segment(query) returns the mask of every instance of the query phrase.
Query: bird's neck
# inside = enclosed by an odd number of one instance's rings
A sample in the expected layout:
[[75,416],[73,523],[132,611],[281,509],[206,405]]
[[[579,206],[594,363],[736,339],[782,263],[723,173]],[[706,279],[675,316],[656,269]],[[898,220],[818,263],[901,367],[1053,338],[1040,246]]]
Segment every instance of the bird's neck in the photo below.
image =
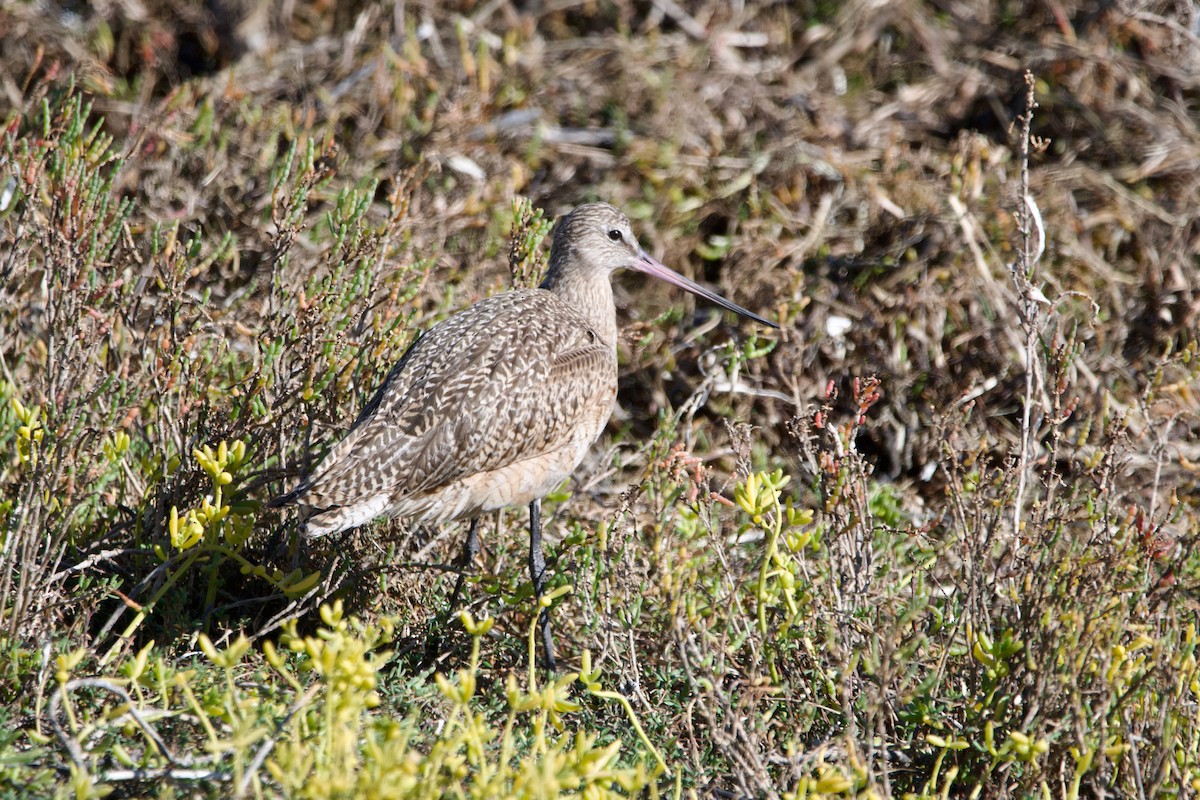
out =
[[575,267],[561,260],[552,261],[548,272],[540,288],[553,292],[580,315],[606,344],[615,349],[617,337],[615,307],[609,273],[605,270],[592,270]]

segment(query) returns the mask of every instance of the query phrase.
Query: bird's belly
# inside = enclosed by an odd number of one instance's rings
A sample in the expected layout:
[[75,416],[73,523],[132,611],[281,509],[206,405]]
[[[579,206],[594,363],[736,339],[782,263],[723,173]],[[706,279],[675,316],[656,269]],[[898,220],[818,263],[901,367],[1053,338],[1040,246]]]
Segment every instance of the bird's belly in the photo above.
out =
[[461,482],[463,492],[470,495],[470,499],[456,516],[466,517],[512,505],[524,505],[547,494],[559,486],[574,470],[582,460],[591,443],[586,441],[579,443],[573,442],[569,445],[540,456],[512,464],[502,468],[468,478]]

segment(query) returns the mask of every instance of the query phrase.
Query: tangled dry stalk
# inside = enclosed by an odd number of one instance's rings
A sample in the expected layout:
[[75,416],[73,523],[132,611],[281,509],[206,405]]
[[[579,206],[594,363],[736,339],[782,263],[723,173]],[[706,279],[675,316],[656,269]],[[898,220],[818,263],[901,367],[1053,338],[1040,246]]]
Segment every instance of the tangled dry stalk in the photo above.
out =
[[[379,525],[307,552],[294,548],[293,524],[258,503],[327,448],[416,333],[447,313],[537,272],[538,220],[512,206],[522,196],[552,217],[583,200],[604,199],[628,211],[649,251],[784,327],[776,340],[742,340],[707,309],[666,289],[623,278],[620,405],[607,433],[550,509],[564,639],[599,664],[687,790],[700,796],[935,795],[1180,796],[1200,786],[1195,655],[1198,515],[1197,329],[1200,318],[1200,54],[1196,10],[1186,3],[956,3],[586,2],[115,2],[82,7],[0,6],[0,488],[0,687],[16,730],[63,730],[62,747],[0,738],[28,766],[0,769],[0,787],[90,785],[108,750],[105,702],[142,702],[150,684],[127,678],[153,639],[168,669],[183,670],[199,630],[226,671],[283,687],[290,667],[228,658],[239,630],[258,646],[322,626],[348,644],[369,628],[317,620],[316,607],[336,596],[358,615],[395,624],[393,673],[352,710],[380,722],[412,712],[451,721],[473,698],[439,694],[427,671],[464,665],[496,688],[522,663],[531,602],[509,519],[490,521],[471,611],[496,620],[488,635],[453,633],[427,653],[426,628],[446,596],[448,563],[462,533]],[[278,753],[219,749],[199,772],[271,795],[299,792],[268,767],[308,762],[304,738],[289,739],[314,694],[255,700]],[[602,697],[595,678],[577,729],[635,746],[625,711]],[[141,769],[171,770],[155,753],[204,739],[194,731],[166,729],[139,705]],[[670,780],[622,773],[632,783],[673,791]],[[497,705],[477,721],[510,732]],[[416,752],[444,752],[417,736]]]

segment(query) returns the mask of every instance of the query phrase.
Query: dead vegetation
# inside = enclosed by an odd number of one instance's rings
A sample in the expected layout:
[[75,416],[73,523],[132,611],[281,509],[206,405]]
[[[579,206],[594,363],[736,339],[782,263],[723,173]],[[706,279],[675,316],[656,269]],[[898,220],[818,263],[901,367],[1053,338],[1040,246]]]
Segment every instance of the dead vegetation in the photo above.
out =
[[[105,676],[151,641],[181,670],[196,633],[274,641],[288,617],[316,627],[316,607],[335,591],[355,614],[396,620],[393,673],[381,681],[383,715],[450,715],[424,668],[460,666],[470,642],[481,643],[480,682],[500,685],[521,664],[532,601],[509,518],[489,522],[472,612],[497,618],[488,637],[450,634],[441,651],[425,653],[426,628],[447,596],[447,575],[421,565],[450,562],[463,530],[415,531],[384,523],[297,554],[291,523],[258,508],[332,443],[415,333],[538,264],[527,235],[510,245],[515,196],[555,216],[579,202],[603,198],[629,212],[647,250],[783,325],[776,341],[744,340],[703,305],[632,277],[617,280],[622,321],[620,407],[593,454],[551,506],[557,587],[574,587],[554,612],[567,653],[587,650],[633,707],[685,790],[698,796],[953,795],[1186,796],[1200,780],[1196,714],[1197,334],[1200,321],[1200,16],[1186,3],[542,3],[115,2],[78,7],[0,7],[0,93],[6,107],[0,154],[0,639],[8,661],[0,680],[13,728],[47,733],[56,657],[81,653],[63,674]],[[5,753],[33,753],[31,766],[0,769],[6,792],[35,775],[51,790],[102,761],[78,749],[54,740],[0,739]],[[576,728],[633,745],[625,714],[593,698]],[[1033,150],[1022,158],[1027,72],[1034,77]],[[229,516],[205,514],[225,471]],[[216,469],[219,443],[241,440],[248,452]],[[775,495],[754,477],[779,469],[792,480]],[[264,771],[260,792],[288,793]]]

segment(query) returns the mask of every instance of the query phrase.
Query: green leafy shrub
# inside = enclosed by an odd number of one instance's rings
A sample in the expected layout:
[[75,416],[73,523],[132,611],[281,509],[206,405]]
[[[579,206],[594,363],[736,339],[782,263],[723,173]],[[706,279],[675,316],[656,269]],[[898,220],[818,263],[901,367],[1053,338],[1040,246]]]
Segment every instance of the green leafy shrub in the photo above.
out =
[[[493,621],[462,618],[473,642],[470,663],[452,677],[434,676],[446,722],[434,731],[416,716],[394,718],[381,713],[378,677],[390,654],[379,649],[393,640],[395,626],[387,617],[372,625],[344,615],[340,604],[320,609],[323,626],[310,635],[298,634],[294,620],[286,625],[278,649],[268,641],[259,657],[243,635],[221,650],[202,634],[198,641],[205,658],[190,669],[173,670],[151,643],[106,675],[76,677],[87,665],[84,649],[58,656],[54,688],[46,708],[53,737],[39,730],[25,731],[35,745],[21,761],[9,760],[0,780],[40,786],[48,793],[70,792],[78,797],[103,797],[119,782],[129,785],[166,781],[182,787],[197,783],[227,786],[232,794],[297,798],[419,798],[517,795],[618,797],[657,792],[653,780],[665,767],[636,756],[634,767],[619,763],[624,744],[619,738],[601,746],[594,734],[566,730],[567,719],[582,707],[572,697],[576,683],[601,700],[624,699],[601,688],[597,672],[567,674],[539,686],[531,676],[523,688],[515,673],[491,687],[502,693],[508,712],[501,725],[479,710],[479,645]],[[56,776],[45,760],[60,746],[68,757],[70,769]]]
[[[908,3],[869,15],[853,4],[292,4],[266,21],[160,0],[76,5],[60,16],[28,2],[0,8],[0,319],[0,795],[259,796],[395,793],[799,797],[1188,797],[1200,790],[1195,600],[1200,561],[1197,485],[1197,126],[1188,29],[1163,9]],[[545,500],[554,623],[567,675],[524,675],[534,603],[516,516],[487,519],[465,620],[444,611],[458,529],[378,524],[339,539],[298,543],[295,518],[262,509],[335,443],[418,331],[489,293],[538,281],[550,217],[591,198],[626,208],[647,250],[784,326],[764,338],[640,276],[618,277],[620,408],[578,472]],[[1019,64],[1036,62],[1044,74],[1023,82]]]

